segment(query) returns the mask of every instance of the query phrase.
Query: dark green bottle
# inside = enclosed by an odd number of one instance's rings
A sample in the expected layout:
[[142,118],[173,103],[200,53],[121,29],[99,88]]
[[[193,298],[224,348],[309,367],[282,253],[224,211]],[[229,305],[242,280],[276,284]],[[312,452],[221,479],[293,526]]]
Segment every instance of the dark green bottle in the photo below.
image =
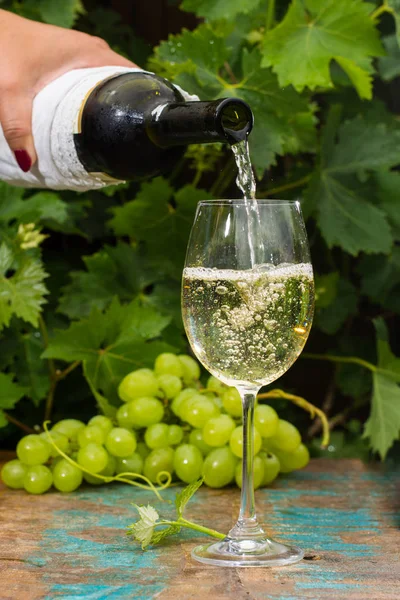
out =
[[170,172],[183,154],[188,144],[219,142],[233,144],[246,138],[253,126],[253,117],[250,107],[240,99],[230,98],[207,101],[196,101],[186,102],[179,90],[166,80],[153,74],[142,72],[134,72],[115,76],[99,84],[89,95],[81,111],[79,131],[74,137],[78,157],[88,172],[101,172],[117,179],[139,180]]

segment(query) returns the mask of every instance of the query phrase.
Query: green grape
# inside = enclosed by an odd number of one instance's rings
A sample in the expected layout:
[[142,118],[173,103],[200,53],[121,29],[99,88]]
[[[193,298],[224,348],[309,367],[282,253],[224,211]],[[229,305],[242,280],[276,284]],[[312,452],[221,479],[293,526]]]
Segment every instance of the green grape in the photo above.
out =
[[255,406],[254,417],[254,422],[259,432],[263,438],[267,438],[275,435],[277,431],[278,427],[279,418],[276,412],[273,408],[268,405],[263,404]]
[[76,441],[79,430],[85,427],[85,423],[79,420],[75,419],[64,419],[55,424],[52,428],[52,431],[56,431],[64,435],[71,441]]
[[54,467],[53,472],[53,484],[56,489],[62,492],[71,492],[77,489],[81,485],[83,477],[82,472],[79,468],[69,462],[65,459],[61,458]]
[[118,423],[119,426],[127,429],[131,429],[133,426],[132,420],[131,418],[129,409],[128,404],[125,403],[118,408],[116,415],[116,419]]
[[171,399],[175,397],[182,389],[182,382],[180,378],[174,375],[166,374],[158,375],[157,379],[159,387],[162,391],[167,399]]
[[185,354],[177,355],[183,370],[183,380],[186,385],[189,385],[191,382],[196,381],[200,378],[201,371],[198,362],[190,356]]
[[203,463],[203,457],[201,452],[196,446],[189,444],[184,444],[175,449],[174,462],[174,469],[177,476],[184,482],[188,484],[199,479],[202,473]]
[[105,446],[110,454],[117,457],[123,457],[131,455],[135,451],[137,444],[135,434],[127,429],[116,427],[111,430],[108,434],[105,441]]
[[164,408],[161,401],[153,397],[140,397],[128,403],[128,414],[133,427],[138,428],[147,427],[150,425],[160,422],[164,415]]
[[157,423],[147,427],[144,437],[145,442],[150,449],[162,448],[168,446],[168,434],[169,426],[164,423]]
[[264,486],[268,485],[274,481],[278,475],[280,470],[280,463],[276,455],[270,452],[260,452],[259,456],[263,459],[264,463],[264,475],[263,480],[261,485]]
[[52,484],[53,480],[52,474],[49,468],[43,465],[34,465],[29,468],[26,473],[24,479],[24,488],[28,493],[35,494],[42,494],[49,490]]
[[16,450],[18,459],[25,464],[31,466],[45,463],[49,459],[51,451],[51,447],[47,441],[46,441],[38,435],[34,434],[30,434],[25,436],[18,442]]
[[141,368],[130,373],[123,378],[118,388],[119,397],[125,402],[129,402],[137,398],[156,395],[159,390],[158,380],[152,370],[145,368]]
[[173,400],[171,404],[171,410],[176,416],[180,417],[180,412],[183,407],[184,403],[190,398],[199,393],[195,388],[186,388],[179,393]]
[[95,425],[101,428],[104,431],[105,437],[113,427],[113,423],[111,419],[103,415],[96,415],[89,420],[88,425],[89,426]]
[[296,427],[287,421],[279,419],[276,434],[268,439],[268,445],[271,449],[286,452],[294,452],[301,442],[301,436]]
[[[115,474],[116,470],[116,463],[117,459],[114,456],[108,455],[108,459],[106,467],[98,474],[107,477],[111,477]],[[83,473],[83,477],[86,482],[92,485],[101,485],[105,483],[105,481],[99,478],[94,475],[86,474],[88,473]]]
[[[232,451],[237,457],[242,458],[243,456],[243,430],[242,426],[238,426],[232,431],[230,438],[230,447]],[[256,428],[254,430],[254,455],[258,454],[261,448],[262,444],[262,439],[260,434]]]
[[204,426],[207,421],[211,418],[218,416],[219,412],[218,408],[215,405],[210,399],[206,398],[199,394],[198,394],[188,399],[182,407],[180,414],[181,419],[189,423],[192,427],[199,428]]
[[24,464],[18,459],[14,459],[4,464],[1,471],[1,477],[5,485],[13,489],[22,489],[24,486],[24,479],[29,467]]
[[218,410],[219,413],[221,409],[223,409],[222,399],[218,396],[217,396],[212,392],[202,392],[201,394],[203,398],[205,398],[211,401],[215,405]]
[[77,462],[83,467],[89,471],[93,473],[98,473],[102,471],[106,466],[108,461],[108,454],[106,450],[101,446],[94,443],[90,443],[79,450],[77,456]]
[[79,431],[78,436],[78,443],[80,447],[83,447],[90,443],[93,443],[101,445],[104,444],[106,436],[104,430],[100,427],[96,425],[92,425],[84,428]]
[[219,447],[223,446],[229,442],[231,434],[235,428],[235,423],[229,415],[222,414],[217,417],[212,418],[205,423],[202,432],[205,443],[213,447]]
[[136,473],[141,474],[143,471],[144,460],[138,452],[133,452],[130,456],[116,459],[116,473]]
[[171,474],[173,473],[174,450],[169,447],[164,448],[159,448],[151,451],[149,455],[146,458],[144,462],[143,474],[154,483],[157,483],[157,475],[162,471],[166,471]]
[[222,402],[225,409],[227,413],[235,417],[242,417],[242,401],[239,393],[235,387],[231,387],[224,390],[222,396]]
[[[221,395],[228,389],[227,386],[215,377],[214,376],[210,376],[207,381],[206,388],[211,391],[217,393],[215,394]],[[234,389],[236,388],[231,388]]]
[[144,442],[139,442],[137,445],[136,451],[143,459],[143,460],[150,454],[150,450]]
[[304,444],[300,443],[298,447],[294,451],[290,453],[279,451],[277,451],[277,455],[280,463],[280,471],[283,473],[288,473],[292,471],[301,469],[305,467],[309,462],[310,458],[309,452],[307,448]]
[[168,441],[168,445],[173,446],[177,445],[181,443],[183,438],[183,430],[181,426],[173,424],[168,427],[168,435],[167,433]]
[[[60,450],[66,454],[68,454],[70,450],[70,444],[68,438],[63,434],[59,432],[52,429],[49,433],[53,441],[57,446]],[[48,436],[46,432],[39,433],[40,438],[50,445],[50,456],[53,458],[59,456],[59,452],[50,444]]]
[[225,447],[213,449],[204,460],[203,469],[203,474],[206,485],[213,488],[220,488],[232,482],[235,476],[235,471],[237,462],[236,458],[227,445]]
[[182,364],[178,357],[172,353],[161,353],[156,359],[154,366],[154,371],[156,375],[170,374],[182,378],[184,374]]
[[[254,457],[253,470],[253,477],[254,489],[258,489],[262,485],[264,476],[264,462],[262,458],[258,455]],[[239,488],[243,487],[242,486],[242,477],[243,461],[241,461],[236,465],[235,477],[236,483]]]
[[201,429],[194,429],[190,432],[189,439],[189,443],[197,447],[205,457],[211,450],[212,452],[213,448],[204,442],[203,433]]

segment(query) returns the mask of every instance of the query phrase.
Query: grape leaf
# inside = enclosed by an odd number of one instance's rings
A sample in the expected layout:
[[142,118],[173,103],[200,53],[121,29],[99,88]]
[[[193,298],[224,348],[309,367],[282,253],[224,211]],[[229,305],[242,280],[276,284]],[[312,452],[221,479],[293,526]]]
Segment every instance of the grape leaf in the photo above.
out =
[[[236,62],[234,54],[239,52],[227,46],[226,37],[218,34],[207,25],[200,25],[194,32],[184,31],[179,35],[171,36],[156,49],[152,67],[174,82],[196,94],[203,100],[227,97],[238,97],[249,103],[253,111],[257,125],[250,136],[250,151],[254,166],[260,178],[268,166],[275,162],[276,154],[283,154],[285,150],[295,153],[300,150],[313,151],[315,147],[315,127],[314,106],[310,104],[306,98],[302,98],[291,86],[281,87],[271,69],[261,68],[261,55],[257,47],[250,52],[245,48],[239,51],[240,60]],[[226,63],[238,62],[234,82],[231,74],[223,72]]]
[[26,395],[31,398],[35,406],[38,406],[42,400],[46,397],[50,386],[49,372],[47,362],[40,357],[43,352],[43,343],[38,332],[33,333],[22,333],[19,338],[18,351],[15,360],[14,367],[19,383],[26,388]]
[[363,185],[358,176],[365,177],[369,171],[378,170],[398,164],[399,156],[400,132],[394,128],[390,129],[385,123],[374,123],[364,119],[360,116],[344,123],[338,130],[339,140],[335,143],[336,131],[332,124],[337,122],[337,115],[332,111],[322,138],[321,165],[314,174],[308,188],[308,211],[316,210],[318,226],[329,247],[339,246],[351,254],[356,255],[361,251],[368,253],[389,253],[393,242],[393,236],[384,211],[370,202],[370,187]]
[[5,409],[12,409],[19,400],[25,395],[26,389],[13,381],[14,375],[8,374],[0,373],[0,427],[4,427],[8,424],[3,411]]
[[364,256],[361,260],[357,268],[358,272],[361,276],[361,292],[373,300],[383,305],[394,287],[400,283],[400,247],[395,246],[389,255]]
[[69,218],[68,209],[68,205],[56,193],[50,192],[40,192],[33,195],[26,199],[23,198],[24,192],[22,188],[13,187],[3,182],[0,182],[0,220],[7,223],[14,219],[23,223],[54,221],[56,223],[63,224]]
[[56,25],[67,28],[71,28],[79,15],[85,12],[81,0],[39,0],[39,8],[40,14],[44,22],[54,25]]
[[86,360],[83,363],[83,371],[86,379],[91,391],[96,399],[100,412],[104,415],[112,419],[114,419],[117,411],[116,407],[110,404],[110,403],[103,395],[98,392],[92,382],[91,378],[88,374]]
[[20,264],[16,264],[14,255],[8,246],[4,242],[0,247],[0,330],[5,326],[9,325],[11,317],[14,314],[35,326],[38,326],[38,318],[41,310],[41,306],[46,302],[45,296],[48,292],[43,282],[47,276],[39,260],[27,257]]
[[249,13],[261,3],[261,0],[246,0],[246,3],[241,0],[184,0],[180,7],[183,10],[193,12],[200,17],[204,17],[210,20],[226,19],[229,20],[235,18],[238,14]]
[[156,279],[162,277],[161,269],[157,269],[149,263],[149,259],[127,244],[120,241],[115,247],[106,245],[98,252],[90,256],[82,257],[88,271],[74,271],[70,273],[71,283],[63,288],[58,310],[72,319],[81,318],[88,315],[93,307],[103,310],[112,300],[115,295],[123,301],[131,300],[143,293],[146,287],[154,283]]
[[172,319],[161,314],[150,306],[142,306],[137,300],[123,306],[115,297],[109,307],[103,312],[96,308],[93,309],[88,318],[72,323],[68,329],[57,331],[42,356],[44,358],[55,358],[71,362],[81,359],[85,364],[85,373],[92,386],[114,406],[120,403],[117,392],[118,385],[123,377],[132,370],[145,366],[152,366],[157,355],[163,352],[176,350],[159,339],[162,331]]
[[396,34],[398,46],[400,47],[400,0],[387,0],[387,4],[391,10],[393,16],[395,21],[396,29]]
[[121,207],[111,209],[114,215],[109,223],[117,236],[129,236],[136,241],[145,242],[148,255],[157,259],[159,266],[161,257],[165,256],[165,265],[169,265],[170,270],[178,279],[181,274],[189,235],[198,201],[209,198],[209,194],[190,185],[186,186],[175,192],[164,178],[159,177],[148,183],[143,184],[135,200],[128,202]]
[[292,84],[296,90],[301,91],[306,87],[313,89],[318,87],[333,88],[330,70],[330,62],[335,59],[348,75],[361,98],[371,99],[372,95],[371,77],[365,66],[370,57],[384,55],[377,31],[369,15],[371,7],[362,0],[293,0],[283,20],[273,29],[266,32],[263,45],[263,65],[272,67],[277,74],[281,87]]
[[386,213],[396,239],[400,240],[400,205],[399,200],[400,178],[400,173],[396,171],[381,170],[374,174],[374,179],[377,185],[376,195],[379,201],[379,205]]
[[159,519],[159,513],[150,505],[144,506],[140,506],[134,503],[133,505],[139,513],[140,519],[129,527],[129,534],[134,536],[135,540],[141,543],[142,549],[144,549],[151,543],[151,539],[157,522]]
[[383,42],[387,55],[379,58],[378,63],[379,74],[384,81],[391,81],[400,75],[400,49],[395,35],[390,35],[383,38]]
[[317,309],[316,313],[315,322],[318,328],[325,333],[332,335],[337,332],[349,316],[355,314],[357,309],[357,293],[355,288],[347,279],[341,278],[337,281],[336,296],[329,305]]
[[178,518],[182,517],[184,511],[187,504],[192,497],[201,486],[203,483],[204,479],[202,478],[193,482],[181,490],[176,496],[175,501],[175,505],[177,513]]
[[393,355],[389,346],[386,326],[381,318],[374,321],[377,334],[378,368],[373,373],[373,391],[371,413],[365,425],[363,437],[368,437],[373,450],[379,453],[383,460],[389,449],[400,434],[400,388],[397,384],[400,380],[400,359]]

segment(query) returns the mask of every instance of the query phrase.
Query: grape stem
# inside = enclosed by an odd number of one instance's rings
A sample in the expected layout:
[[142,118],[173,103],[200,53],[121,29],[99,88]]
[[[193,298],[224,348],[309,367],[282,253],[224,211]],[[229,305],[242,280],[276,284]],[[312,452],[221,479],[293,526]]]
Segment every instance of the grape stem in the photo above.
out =
[[187,520],[182,517],[181,516],[178,520],[174,521],[165,520],[163,519],[156,523],[155,526],[162,525],[176,525],[197,531],[213,537],[220,539],[225,539],[226,535],[217,531],[197,524],[193,522]]
[[54,369],[54,371],[51,371],[50,378],[51,381],[49,390],[46,401],[45,412],[45,420],[48,420],[50,418],[53,406],[54,400],[54,396],[58,383],[68,375],[76,368],[81,364],[81,361],[76,361],[72,363],[66,368],[62,371],[58,369]]
[[321,421],[323,434],[321,445],[323,448],[328,446],[330,437],[330,430],[328,421],[324,411],[312,404],[302,397],[291,394],[279,389],[275,389],[258,395],[258,399],[281,398],[288,400],[310,413],[312,418],[319,417]]
[[14,417],[8,414],[7,412],[3,411],[4,417],[5,415],[6,420],[15,425],[23,431],[29,434],[33,434],[36,433],[35,430],[28,426],[23,423]]

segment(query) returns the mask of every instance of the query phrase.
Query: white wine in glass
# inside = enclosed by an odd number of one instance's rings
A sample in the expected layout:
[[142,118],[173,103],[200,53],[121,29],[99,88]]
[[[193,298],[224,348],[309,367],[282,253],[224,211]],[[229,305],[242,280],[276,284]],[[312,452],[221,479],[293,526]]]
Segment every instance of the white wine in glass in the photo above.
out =
[[[188,339],[196,356],[209,371],[227,385],[235,386],[241,395],[243,407],[243,463],[241,507],[238,521],[223,541],[197,547],[193,551],[193,557],[201,562],[227,566],[276,566],[296,562],[304,556],[299,548],[287,546],[269,539],[257,521],[254,502],[253,467],[254,407],[256,396],[261,387],[274,381],[286,372],[299,356],[307,339],[311,327],[314,303],[314,285],[306,232],[299,203],[295,201],[256,200],[258,221],[248,219],[248,205],[246,200],[213,200],[199,203],[189,242],[182,283],[182,313]],[[249,228],[254,239],[249,241]]]

